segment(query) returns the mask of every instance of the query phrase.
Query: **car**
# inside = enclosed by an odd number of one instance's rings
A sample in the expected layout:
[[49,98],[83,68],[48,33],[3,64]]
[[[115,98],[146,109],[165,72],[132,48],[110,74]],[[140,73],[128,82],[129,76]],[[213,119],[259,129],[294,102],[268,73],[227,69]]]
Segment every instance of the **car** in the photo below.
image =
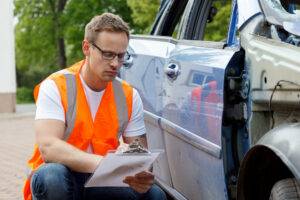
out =
[[[222,0],[163,0],[149,35],[133,35],[130,40],[128,50],[129,54],[119,75],[138,90],[143,102],[149,149],[163,149],[164,152],[153,165],[153,171],[156,176],[156,181],[166,192],[170,199],[186,199],[190,200],[209,199],[280,199],[290,199],[299,192],[300,168],[300,51],[300,28],[299,0],[233,0],[229,2]],[[227,33],[216,41],[208,41],[207,38],[212,38],[207,29],[217,31],[228,27]],[[214,28],[213,23],[217,18],[225,23]],[[225,10],[229,6],[231,13],[227,20]]]

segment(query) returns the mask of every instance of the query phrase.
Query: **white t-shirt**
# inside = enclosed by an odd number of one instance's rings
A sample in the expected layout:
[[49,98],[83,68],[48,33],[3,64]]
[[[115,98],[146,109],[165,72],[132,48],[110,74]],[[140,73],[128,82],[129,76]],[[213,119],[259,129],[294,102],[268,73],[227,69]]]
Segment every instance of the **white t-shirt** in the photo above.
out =
[[[35,106],[37,106],[35,119],[53,119],[60,120],[65,122],[65,116],[63,107],[61,102],[61,98],[57,86],[53,80],[48,79],[43,81],[40,86],[38,99]],[[138,136],[146,133],[144,122],[143,111],[143,107],[141,99],[137,91],[133,88],[133,99],[132,114],[124,133],[123,132],[123,136],[127,137]],[[80,76],[90,109],[92,116],[93,121],[96,114],[102,98],[104,91],[96,92],[90,89],[84,81]]]

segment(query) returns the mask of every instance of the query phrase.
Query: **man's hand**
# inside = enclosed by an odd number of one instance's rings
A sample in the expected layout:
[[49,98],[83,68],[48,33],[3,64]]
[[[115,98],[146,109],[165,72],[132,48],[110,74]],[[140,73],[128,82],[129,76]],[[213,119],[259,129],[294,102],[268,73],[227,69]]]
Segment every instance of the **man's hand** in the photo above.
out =
[[[143,171],[139,173],[138,173],[133,176],[128,176],[122,181],[127,184],[136,191],[140,193],[145,193],[150,189],[154,182],[154,176],[151,172],[147,171]],[[147,149],[147,141],[146,134],[143,134],[143,135],[131,137],[123,137],[124,143],[129,144],[137,140],[139,141],[139,142],[143,147]]]
[[140,193],[145,193],[150,189],[154,182],[154,176],[151,172],[147,171],[143,171],[133,176],[128,176],[122,181],[127,184],[136,191]]

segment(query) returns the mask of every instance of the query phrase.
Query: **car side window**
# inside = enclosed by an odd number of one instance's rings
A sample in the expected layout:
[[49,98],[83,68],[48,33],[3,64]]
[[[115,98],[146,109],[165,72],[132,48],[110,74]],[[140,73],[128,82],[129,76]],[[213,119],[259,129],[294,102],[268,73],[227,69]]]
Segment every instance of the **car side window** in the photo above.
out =
[[300,4],[297,4],[296,7],[295,13],[299,15],[300,15]]
[[189,0],[187,4],[184,12],[181,18],[181,22],[179,24],[179,34],[175,35],[178,37],[175,39],[192,40],[198,40],[221,41],[226,40],[227,36],[228,28],[230,21],[231,10],[232,0]]
[[177,39],[178,39],[178,37],[182,27],[182,22],[181,24],[182,20],[182,16],[181,15],[180,19],[176,25],[174,30],[172,34],[172,38]]
[[231,1],[218,0],[214,0],[212,4],[207,18],[206,25],[204,32],[203,40],[210,41],[225,41],[227,37],[227,34],[230,21],[231,7]]
[[231,0],[172,0],[174,1],[169,1],[164,10],[159,21],[156,22],[155,30],[150,31],[152,35],[170,36],[175,39],[192,40],[222,41],[226,40],[231,11]]
[[174,36],[172,37],[176,38],[179,31],[180,22],[185,9],[186,5],[188,2],[188,0],[172,0],[174,1],[169,1],[169,2],[166,6],[165,10],[164,10],[160,19],[158,23],[157,21],[155,27],[155,30],[150,31],[152,35],[169,36]]

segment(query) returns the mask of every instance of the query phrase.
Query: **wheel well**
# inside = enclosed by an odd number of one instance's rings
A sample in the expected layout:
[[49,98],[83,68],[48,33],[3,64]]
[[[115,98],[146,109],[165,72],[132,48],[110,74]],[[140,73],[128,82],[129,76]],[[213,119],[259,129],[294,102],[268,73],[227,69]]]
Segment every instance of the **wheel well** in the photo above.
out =
[[292,173],[281,159],[269,148],[265,146],[261,145],[257,145],[250,150],[245,157],[239,170],[238,182],[238,186],[237,190],[238,192],[237,196],[239,200],[265,199],[269,199],[270,192],[274,184],[281,179],[294,177]]

